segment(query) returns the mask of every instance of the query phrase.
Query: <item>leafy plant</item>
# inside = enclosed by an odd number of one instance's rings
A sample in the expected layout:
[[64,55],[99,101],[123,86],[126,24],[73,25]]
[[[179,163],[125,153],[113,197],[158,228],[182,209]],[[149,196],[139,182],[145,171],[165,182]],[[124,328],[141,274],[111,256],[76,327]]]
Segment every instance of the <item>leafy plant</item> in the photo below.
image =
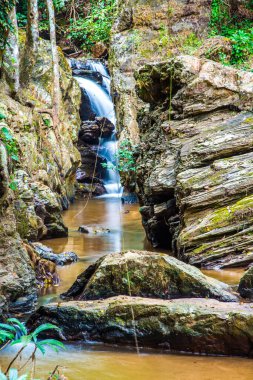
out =
[[80,16],[77,20],[73,19],[70,20],[70,24],[68,32],[68,38],[70,38],[76,43],[82,47],[89,51],[93,45],[97,42],[105,42],[105,43],[109,41],[111,29],[114,18],[116,0],[90,0],[91,6],[87,16]]
[[10,12],[16,3],[16,0],[3,0],[1,1],[0,14],[0,50],[4,50],[6,44],[8,33],[13,28],[9,15]]
[[15,318],[9,318],[6,323],[0,323],[0,344],[7,342],[4,347],[8,345],[14,346],[20,343],[21,347],[15,356],[11,361],[8,366],[4,374],[7,375],[11,369],[12,366],[21,355],[26,348],[32,344],[33,346],[33,350],[27,361],[25,363],[20,369],[22,369],[26,366],[31,362],[35,363],[36,353],[38,349],[45,356],[47,346],[49,347],[57,352],[64,348],[64,344],[57,340],[53,339],[49,339],[39,340],[38,337],[41,333],[50,330],[61,330],[56,326],[49,323],[43,324],[37,327],[33,332],[29,333],[24,323]]
[[134,156],[133,148],[130,141],[126,139],[121,142],[117,153],[115,156],[115,160],[116,164],[110,163],[102,163],[102,167],[106,168],[110,170],[117,170],[122,173],[135,172],[136,170],[136,166]]
[[3,143],[5,145],[6,149],[12,160],[17,161],[19,161],[18,152],[17,142],[16,141],[7,127],[2,127],[0,131],[0,139]]
[[[232,44],[232,51],[231,58],[229,59],[223,55],[221,57],[221,62],[229,63],[233,65],[242,67],[243,68],[247,68],[247,62],[252,55],[253,57],[253,24],[252,20],[247,19],[241,20],[238,19],[237,15],[231,13],[231,10],[226,0],[213,0],[212,3],[211,10],[210,33],[210,37],[218,35],[221,35],[228,38]],[[247,3],[248,9],[253,9],[253,1],[251,0]]]

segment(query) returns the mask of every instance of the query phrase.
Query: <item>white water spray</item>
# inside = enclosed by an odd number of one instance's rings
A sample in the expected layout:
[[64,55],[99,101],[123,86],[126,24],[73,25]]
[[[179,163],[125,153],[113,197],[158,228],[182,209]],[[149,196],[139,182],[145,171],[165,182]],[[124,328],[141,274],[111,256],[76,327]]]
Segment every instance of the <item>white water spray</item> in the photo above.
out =
[[[111,121],[116,126],[116,117],[113,103],[111,98],[110,89],[110,83],[111,81],[108,73],[105,67],[101,62],[93,61],[88,62],[90,68],[94,71],[101,73],[103,77],[103,84],[100,85],[93,81],[93,80],[78,76],[74,76],[80,86],[86,93],[89,99],[92,110],[96,116],[105,117]],[[120,184],[120,178],[117,169],[117,141],[115,133],[109,138],[101,138],[100,144],[104,156],[107,160],[108,165],[104,182],[107,193],[101,197],[121,197],[123,189]]]

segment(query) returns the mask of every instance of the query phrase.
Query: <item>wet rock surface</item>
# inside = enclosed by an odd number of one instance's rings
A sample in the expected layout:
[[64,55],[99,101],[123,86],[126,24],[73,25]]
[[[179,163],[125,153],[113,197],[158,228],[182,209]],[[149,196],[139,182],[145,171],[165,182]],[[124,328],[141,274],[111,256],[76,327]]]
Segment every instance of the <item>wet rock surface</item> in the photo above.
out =
[[78,256],[73,252],[64,252],[57,254],[50,248],[40,243],[32,243],[32,246],[37,254],[42,258],[53,262],[57,265],[64,266],[78,261]]
[[132,296],[169,299],[174,298],[181,298],[202,297],[218,299],[218,300],[232,302],[237,300],[237,296],[231,293],[229,286],[212,278],[203,275],[201,271],[176,259],[165,254],[155,253],[144,251],[128,251],[126,252],[111,254],[103,257],[81,274],[78,277],[76,281],[68,291],[61,296],[64,298],[74,298],[80,300],[84,300],[104,298],[120,295],[128,295],[130,286]]
[[103,138],[110,137],[115,129],[115,127],[107,118],[103,117],[96,117],[94,121],[84,121],[81,125],[81,127],[79,133],[79,138],[82,142],[93,145],[98,145],[99,143],[99,138]]
[[[73,301],[46,305],[41,307],[32,317],[28,323],[34,327],[47,322],[58,325],[61,329],[61,333],[55,332],[55,336],[60,339],[103,342],[113,344],[135,345],[134,330],[140,346],[162,348],[173,351],[181,351],[198,354],[211,354],[252,356],[253,342],[253,321],[252,304],[225,303],[214,300],[200,299],[174,300],[162,300],[120,296],[99,301]],[[133,312],[136,320],[133,327]]]
[[253,267],[250,267],[243,276],[240,281],[238,289],[239,292],[242,297],[247,298],[253,300]]
[[111,137],[115,130],[114,124],[108,119],[104,117],[97,117],[93,120],[83,121],[79,133],[78,148],[81,154],[81,165],[77,172],[78,190],[78,195],[84,196],[90,193],[95,196],[99,196],[105,194],[106,192],[103,179],[105,176],[107,162],[105,149],[101,143],[102,139],[106,139]]
[[92,235],[101,234],[106,234],[110,233],[110,229],[97,226],[89,226],[83,225],[79,227],[78,231],[87,234],[94,234]]

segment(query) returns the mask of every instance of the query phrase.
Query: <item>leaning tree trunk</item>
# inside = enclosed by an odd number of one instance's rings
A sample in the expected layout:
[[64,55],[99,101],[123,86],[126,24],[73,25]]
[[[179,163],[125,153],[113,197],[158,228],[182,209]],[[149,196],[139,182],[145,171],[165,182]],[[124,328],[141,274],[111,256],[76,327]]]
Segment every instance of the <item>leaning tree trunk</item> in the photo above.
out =
[[39,21],[38,4],[38,0],[28,0],[27,23],[25,48],[24,48],[21,61],[21,82],[22,86],[28,86],[29,83],[33,75],[34,66],[38,56],[39,40]]
[[14,93],[18,92],[20,85],[20,59],[19,50],[18,33],[18,29],[16,13],[16,9],[14,6],[9,15],[10,20],[12,25],[12,29],[9,33],[5,50],[3,58],[3,70],[6,79],[11,89]]
[[52,56],[53,66],[53,120],[54,128],[56,128],[59,121],[59,115],[60,97],[59,64],[59,59],[56,41],[56,36],[55,15],[53,1],[54,0],[47,0],[47,5],[49,17],[50,36]]

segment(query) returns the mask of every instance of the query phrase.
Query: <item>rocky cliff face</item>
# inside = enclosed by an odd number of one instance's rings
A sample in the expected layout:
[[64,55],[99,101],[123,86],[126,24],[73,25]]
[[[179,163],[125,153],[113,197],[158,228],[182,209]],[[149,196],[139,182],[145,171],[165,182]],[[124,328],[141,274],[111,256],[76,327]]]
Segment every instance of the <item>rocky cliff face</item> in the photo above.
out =
[[143,222],[148,234],[154,245],[168,245],[173,241],[176,254],[194,265],[209,266],[233,266],[247,264],[253,260],[251,235],[252,223],[251,203],[252,193],[251,175],[252,169],[252,113],[250,113],[253,94],[253,74],[225,67],[218,63],[189,56],[182,56],[163,63],[143,67],[136,76],[138,93],[142,100],[147,102],[139,116],[139,121],[142,144],[138,161],[137,180],[142,207]]
[[137,111],[140,100],[136,97],[135,88],[134,71],[146,62],[163,60],[181,52],[188,52],[198,45],[200,39],[205,36],[210,14],[210,8],[211,0],[182,0],[178,1],[172,0],[167,1],[163,0],[118,0],[118,15],[113,30],[110,53],[110,69],[113,83],[112,83],[118,121],[118,128],[122,133],[122,138],[129,137],[133,143],[138,143],[140,139],[137,121]]
[[69,199],[73,198],[74,193],[75,173],[80,161],[80,155],[74,144],[76,140],[80,124],[79,112],[80,98],[80,93],[78,85],[73,79],[71,69],[60,51],[61,71],[61,95],[60,122],[54,129],[50,110],[52,102],[51,96],[52,92],[52,71],[49,42],[40,41],[39,58],[34,67],[32,79],[27,86],[22,88],[15,99],[11,97],[6,86],[2,86],[0,105],[1,121],[1,127],[9,130],[16,142],[19,158],[13,171],[12,180],[17,188],[15,192],[14,210],[17,221],[17,229],[23,239],[35,240],[46,237],[66,236],[67,230],[62,221],[61,212],[68,207]]
[[35,275],[33,270],[27,253],[17,232],[14,212],[13,201],[14,195],[12,191],[9,187],[9,177],[7,161],[7,156],[5,148],[1,142],[0,147],[0,176],[1,180],[0,185],[0,291],[1,307],[0,305],[1,314],[8,311],[12,313],[16,313],[22,310],[22,312],[33,309],[37,297],[36,292]]
[[[33,241],[43,238],[67,236],[67,230],[62,219],[61,212],[68,207],[69,201],[74,195],[75,173],[80,161],[80,155],[75,145],[80,124],[79,110],[80,102],[80,92],[78,84],[73,80],[71,69],[60,50],[61,103],[60,107],[59,124],[54,127],[52,121],[52,67],[50,46],[48,42],[41,40],[38,57],[29,84],[23,87],[14,98],[7,84],[2,80],[0,88],[0,131],[7,133],[7,140],[11,136],[11,144],[15,146],[17,156],[14,161],[7,157],[6,146],[8,142],[1,136],[5,146],[1,143],[0,172],[1,177],[0,190],[0,268],[1,272],[0,287],[0,292],[11,312],[32,308],[33,304],[36,299],[36,291],[35,276],[26,250],[21,239],[26,239]],[[25,45],[21,34],[21,46]]]
[[[138,143],[136,151],[137,162],[136,183],[135,189],[140,200],[143,224],[149,239],[154,246],[163,246],[174,251],[177,256],[197,266],[218,267],[241,266],[253,261],[251,232],[252,228],[252,212],[251,208],[252,188],[251,180],[252,164],[252,114],[253,78],[252,73],[240,71],[197,56],[201,55],[198,42],[204,38],[209,19],[210,1],[190,1],[133,2],[129,1],[123,5],[119,2],[120,11],[112,43],[112,55],[111,62],[118,112],[119,124],[122,129],[121,138],[128,137],[134,144]],[[134,32],[140,39],[129,44]],[[161,20],[166,27],[161,34]],[[158,43],[154,43],[153,36],[159,36]],[[147,47],[153,47],[148,54],[144,53]],[[153,17],[147,18],[148,10],[150,9]]]

